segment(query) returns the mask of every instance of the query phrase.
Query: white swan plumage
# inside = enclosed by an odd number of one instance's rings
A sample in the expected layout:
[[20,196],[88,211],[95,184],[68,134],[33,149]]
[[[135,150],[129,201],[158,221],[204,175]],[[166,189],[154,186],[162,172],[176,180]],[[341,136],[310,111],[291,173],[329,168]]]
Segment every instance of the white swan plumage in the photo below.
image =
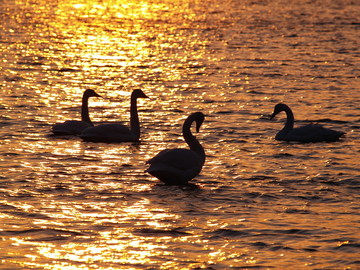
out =
[[146,171],[150,174],[166,184],[171,185],[181,185],[185,184],[199,174],[204,164],[206,156],[203,148],[194,135],[193,136],[190,129],[193,122],[196,121],[196,131],[198,132],[205,118],[204,114],[199,111],[188,116],[183,125],[182,131],[184,139],[191,149],[183,149],[179,148],[173,149],[166,149],[161,151],[154,157],[146,162],[146,163],[151,165]]
[[106,124],[102,124],[94,127],[90,127],[84,130],[79,136],[85,141],[96,142],[134,142],[139,141],[140,135],[140,127],[138,114],[137,107],[137,98],[148,98],[142,90],[137,89],[132,92],[131,96],[130,117],[130,129],[127,127],[121,124],[110,123]]
[[318,124],[309,124],[305,126],[294,128],[294,116],[292,111],[290,107],[282,103],[278,103],[280,104],[275,105],[273,113],[270,117],[270,119],[274,118],[277,114],[283,111],[287,114],[287,119],[284,128],[277,133],[275,137],[276,140],[287,141],[310,142],[325,142],[323,141],[331,142],[339,140],[345,133],[343,132],[330,129],[324,127]]
[[92,89],[88,89],[84,91],[82,98],[81,117],[81,121],[74,120],[70,120],[66,121],[63,123],[59,123],[55,124],[52,128],[52,132],[56,135],[79,135],[85,129],[89,127],[92,127],[93,125],[92,121],[90,120],[88,106],[88,99],[91,97],[102,97],[93,90]]

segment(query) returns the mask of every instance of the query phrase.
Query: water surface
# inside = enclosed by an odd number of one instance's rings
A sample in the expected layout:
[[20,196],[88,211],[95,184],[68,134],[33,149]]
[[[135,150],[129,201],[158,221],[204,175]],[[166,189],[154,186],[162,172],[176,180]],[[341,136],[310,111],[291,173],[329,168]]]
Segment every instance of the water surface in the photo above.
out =
[[[129,0],[87,1],[4,1],[0,8],[0,137],[0,269],[344,269],[360,268],[359,195],[360,182],[359,157],[360,96],[359,87],[359,4],[355,1],[247,1]],[[186,147],[181,136],[181,124],[189,114],[198,110],[207,115],[198,137],[207,152],[206,163],[200,175],[187,187],[165,186],[145,172],[147,160],[164,148]],[[104,97],[90,99],[90,115],[95,123],[129,121],[129,98],[132,90],[140,88],[152,99],[138,101],[142,134],[140,143],[86,143],[75,137],[51,137],[52,124],[80,117],[81,95],[86,88],[91,88]],[[298,125],[316,122],[347,133],[345,138],[336,143],[287,143],[275,141],[274,136],[282,127],[285,117],[282,113],[271,122],[268,118],[277,102],[285,102],[293,109]]]

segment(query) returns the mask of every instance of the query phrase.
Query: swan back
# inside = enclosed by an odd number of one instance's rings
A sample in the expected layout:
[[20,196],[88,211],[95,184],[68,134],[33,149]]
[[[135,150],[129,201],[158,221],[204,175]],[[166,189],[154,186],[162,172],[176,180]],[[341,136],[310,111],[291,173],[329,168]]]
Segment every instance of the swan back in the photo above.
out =
[[204,120],[204,115],[201,113],[192,113],[185,121],[183,125],[183,137],[191,149],[183,149],[179,148],[163,150],[147,162],[151,166],[145,171],[167,184],[176,185],[185,184],[199,174],[205,162],[205,153],[203,148],[198,141],[192,134],[190,130],[192,122],[196,121],[196,129],[198,132]]
[[323,127],[322,125],[316,124],[311,124],[293,129],[283,137],[280,132],[274,137],[278,140],[293,141],[308,142],[331,142],[339,140],[339,138],[346,133],[342,132]]
[[59,123],[55,124],[52,128],[52,132],[56,135],[78,135],[82,133],[85,129],[90,127],[92,126],[88,123],[83,121],[72,120],[68,120],[63,123]]
[[94,127],[89,127],[84,130],[79,136],[85,141],[94,142],[129,142],[138,141],[139,138],[134,134],[133,134],[129,128],[121,124],[111,123],[106,124],[102,124]]

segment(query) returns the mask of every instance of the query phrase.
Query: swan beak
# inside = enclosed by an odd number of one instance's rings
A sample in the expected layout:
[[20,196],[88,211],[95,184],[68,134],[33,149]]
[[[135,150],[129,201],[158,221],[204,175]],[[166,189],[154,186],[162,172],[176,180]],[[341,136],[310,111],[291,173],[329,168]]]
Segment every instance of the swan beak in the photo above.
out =
[[276,115],[274,112],[270,117],[270,120],[272,120]]
[[142,91],[142,95],[139,97],[144,98],[145,98],[152,99],[144,93]]

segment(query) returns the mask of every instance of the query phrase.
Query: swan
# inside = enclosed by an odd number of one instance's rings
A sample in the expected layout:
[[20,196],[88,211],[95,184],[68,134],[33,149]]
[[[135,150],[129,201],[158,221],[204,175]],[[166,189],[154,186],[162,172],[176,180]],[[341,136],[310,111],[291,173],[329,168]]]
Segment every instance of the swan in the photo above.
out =
[[148,98],[141,89],[137,89],[132,92],[131,96],[130,117],[130,129],[122,124],[108,123],[110,124],[103,124],[93,127],[86,128],[79,136],[85,141],[96,142],[130,142],[139,141],[140,135],[140,127],[138,114],[137,109],[137,98]]
[[318,124],[308,124],[308,125],[296,128],[293,128],[294,124],[294,116],[292,111],[288,105],[280,103],[274,107],[274,111],[270,118],[271,119],[275,117],[279,112],[285,111],[287,118],[285,125],[283,129],[279,131],[275,137],[276,140],[288,141],[311,142],[321,142],[325,141],[330,142],[335,141],[345,134],[344,132],[336,131],[331,129],[325,128]]
[[92,89],[88,89],[84,91],[82,98],[81,117],[81,121],[74,120],[70,120],[66,121],[63,123],[59,123],[55,124],[52,128],[52,132],[56,135],[79,135],[85,129],[93,126],[93,124],[90,119],[89,116],[88,103],[88,99],[91,97],[102,97],[93,90]]
[[199,174],[204,164],[206,156],[203,148],[195,136],[193,136],[190,129],[193,122],[196,121],[196,131],[198,132],[205,118],[204,114],[199,111],[188,116],[183,125],[182,131],[184,139],[191,149],[182,149],[178,148],[172,149],[166,149],[161,151],[154,157],[146,162],[150,167],[144,172],[147,172],[166,184],[171,185],[180,185],[185,184]]

